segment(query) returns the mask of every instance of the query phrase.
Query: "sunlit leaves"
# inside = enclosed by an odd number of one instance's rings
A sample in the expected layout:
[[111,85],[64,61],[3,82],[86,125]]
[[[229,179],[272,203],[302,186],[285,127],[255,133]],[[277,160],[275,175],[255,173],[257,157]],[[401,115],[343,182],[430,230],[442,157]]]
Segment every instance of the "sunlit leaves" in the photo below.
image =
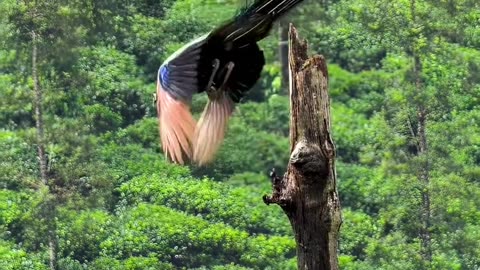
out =
[[[224,143],[213,164],[202,167],[182,167],[167,162],[161,150],[155,108],[151,99],[158,67],[166,57],[190,39],[206,33],[231,16],[249,0],[85,1],[37,1],[38,9],[32,9],[33,2],[3,0],[0,4],[0,46],[0,127],[4,129],[0,133],[0,229],[0,269],[46,269],[45,228],[42,224],[41,205],[56,196],[61,206],[56,221],[60,246],[59,269],[192,269],[240,270],[249,269],[295,269],[294,244],[287,218],[279,208],[265,206],[260,197],[271,190],[268,171],[274,167],[281,172],[288,162],[289,101],[280,88],[276,27],[271,38],[261,42],[267,61],[261,80],[242,104],[237,106]],[[477,269],[480,265],[479,189],[480,177],[480,131],[479,127],[480,77],[479,2],[474,0],[444,1],[425,0],[375,1],[358,0],[312,1],[304,2],[286,21],[294,21],[309,44],[311,52],[324,54],[329,62],[329,89],[332,100],[333,136],[337,151],[338,188],[344,209],[340,248],[341,269],[420,269],[423,264],[420,255],[418,202],[425,187],[418,183],[417,172],[421,165],[429,164],[432,219],[431,229],[433,253],[431,269]],[[55,196],[39,183],[33,122],[30,46],[32,28],[41,35],[39,69],[45,94],[45,115],[49,175],[54,181]],[[426,105],[428,113],[427,125],[428,155],[418,156],[417,104]],[[416,89],[413,54],[421,60],[421,95]],[[193,99],[192,110],[196,117],[202,110],[207,97],[201,95]],[[34,11],[40,16],[30,18]]]
[[[236,228],[252,233],[289,234],[289,229],[286,218],[279,209],[269,209],[261,200],[262,195],[267,192],[269,183],[268,179],[260,178],[266,185],[266,189],[257,191],[253,188],[240,188],[232,189],[221,183],[216,183],[206,179],[200,180],[182,176],[154,174],[135,178],[121,186],[119,190],[124,198],[131,203],[148,202],[166,206],[202,218],[211,222],[219,222],[228,224]],[[255,178],[259,176],[249,175]],[[250,209],[247,213],[244,209]]]
[[[277,264],[279,256],[290,256],[293,246],[291,241],[280,237],[275,238],[259,237],[248,237],[247,233],[237,230],[222,224],[211,224],[198,217],[189,216],[172,210],[163,206],[150,205],[142,203],[122,214],[118,224],[113,225],[116,229],[111,236],[101,244],[103,254],[119,259],[132,256],[153,257],[166,261],[171,261],[173,265],[191,268],[209,265],[219,265],[234,262],[257,269],[262,269],[261,266],[269,266]],[[255,257],[257,261],[253,262],[247,259]]]

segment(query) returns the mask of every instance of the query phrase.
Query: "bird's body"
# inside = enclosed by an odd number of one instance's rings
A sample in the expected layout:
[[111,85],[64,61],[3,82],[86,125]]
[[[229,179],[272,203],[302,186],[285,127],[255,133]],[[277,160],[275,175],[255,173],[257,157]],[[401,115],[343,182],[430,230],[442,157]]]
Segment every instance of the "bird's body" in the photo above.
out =
[[[302,0],[257,0],[230,21],[219,27],[208,34],[194,40],[180,49],[163,63],[158,72],[157,91],[157,107],[160,123],[160,131],[164,153],[175,162],[183,164],[185,159],[191,159],[198,164],[203,165],[211,160],[223,140],[225,130],[230,116],[233,111],[235,103],[239,102],[245,93],[252,88],[259,78],[263,67],[265,63],[264,56],[257,43],[268,35],[274,21]],[[205,91],[210,100],[197,124],[190,113],[189,106],[193,95]]]

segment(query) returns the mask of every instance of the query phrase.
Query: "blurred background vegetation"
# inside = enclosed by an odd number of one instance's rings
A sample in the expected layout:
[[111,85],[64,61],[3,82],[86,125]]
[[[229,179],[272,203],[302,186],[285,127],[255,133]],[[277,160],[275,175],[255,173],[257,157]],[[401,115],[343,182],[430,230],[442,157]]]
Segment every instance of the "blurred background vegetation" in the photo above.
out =
[[[155,108],[152,100],[157,70],[164,59],[187,41],[204,33],[235,14],[248,0],[50,0],[36,1],[0,0],[0,204],[0,269],[49,269],[49,232],[53,228],[58,269],[76,270],[81,269],[296,269],[295,245],[288,220],[279,207],[263,205],[262,195],[271,192],[267,172],[272,168],[285,169],[289,153],[288,134],[289,104],[286,87],[282,85],[277,26],[262,44],[267,60],[261,80],[237,109],[224,144],[215,162],[206,167],[180,167],[166,162],[160,149]],[[309,43],[311,52],[325,55],[329,63],[334,138],[338,149],[337,169],[344,222],[341,229],[339,266],[343,269],[480,269],[480,3],[474,0],[306,0],[285,20],[294,22]],[[43,99],[48,184],[41,181],[38,163],[32,71],[32,30],[37,34],[38,72]],[[193,104],[193,111],[199,115],[206,97],[198,97]],[[422,137],[426,140],[426,148],[420,149]]]

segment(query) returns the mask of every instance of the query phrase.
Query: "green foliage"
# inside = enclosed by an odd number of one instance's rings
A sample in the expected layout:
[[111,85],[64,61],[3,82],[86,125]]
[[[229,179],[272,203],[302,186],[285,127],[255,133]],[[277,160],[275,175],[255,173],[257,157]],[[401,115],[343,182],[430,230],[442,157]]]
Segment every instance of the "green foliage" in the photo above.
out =
[[25,251],[16,247],[12,244],[1,240],[0,243],[0,265],[1,269],[10,270],[45,270],[49,268],[43,263],[42,258],[35,254],[25,252]]
[[22,218],[23,210],[22,203],[28,203],[28,195],[16,192],[9,190],[5,189],[0,191],[0,228],[2,231],[2,237],[9,238],[12,230],[15,231],[16,227]]
[[57,230],[60,241],[59,242],[60,249],[63,257],[67,257],[80,262],[86,262],[93,261],[100,253],[100,243],[108,237],[108,228],[111,222],[111,218],[106,212],[100,211],[74,211],[66,209],[61,209],[59,216],[61,221],[58,225]]
[[[272,30],[273,35],[260,43],[267,62],[260,80],[241,104],[237,105],[224,142],[214,162],[204,167],[174,165],[166,161],[159,142],[157,112],[152,100],[158,67],[170,54],[192,38],[202,35],[237,13],[237,9],[250,1],[227,0],[105,1],[24,1],[2,0],[0,4],[0,193],[0,269],[48,269],[48,225],[56,227],[59,269],[200,269],[296,269],[295,247],[288,220],[280,208],[263,204],[261,196],[272,191],[268,173],[273,167],[282,172],[289,159],[289,100],[281,84],[276,25]],[[332,1],[306,1],[285,20],[294,21],[313,52],[323,54],[329,62],[329,88],[332,101],[332,135],[337,151],[338,188],[343,208],[339,261],[342,269],[478,269],[480,265],[480,106],[480,52],[479,3],[473,0],[439,1],[336,0]],[[38,69],[43,96],[48,186],[39,179],[33,95],[32,64],[32,30],[38,35]],[[422,195],[427,193],[430,199],[431,262],[421,257]],[[427,153],[419,151],[419,108],[426,110]],[[196,118],[202,111],[207,98],[204,94],[193,97],[192,110]],[[47,211],[52,204],[56,205],[54,219],[48,220]],[[427,167],[429,183],[422,182],[419,176]]]
[[[277,234],[290,234],[286,219],[279,209],[272,210],[262,203],[261,198],[264,193],[248,187],[232,189],[221,183],[215,183],[208,179],[200,180],[189,177],[163,174],[164,175],[145,175],[134,178],[120,187],[119,191],[126,200],[130,203],[148,202],[176,209],[211,222],[224,223],[236,228],[247,231],[254,234],[258,233]],[[268,184],[268,179],[260,178]],[[256,175],[248,175],[256,178],[260,177]],[[271,212],[266,216],[264,212]],[[265,193],[269,190],[264,188]],[[246,213],[245,209],[250,209]]]
[[153,256],[162,261],[170,261],[176,266],[189,268],[233,262],[238,262],[257,269],[276,264],[276,258],[287,256],[292,256],[293,243],[289,238],[275,237],[267,238],[263,236],[249,238],[246,232],[239,231],[220,223],[208,223],[199,217],[189,216],[183,213],[177,212],[166,207],[141,203],[135,207],[121,213],[117,223],[113,224],[114,229],[111,234],[101,245],[103,255],[120,259],[124,259],[133,256]]
[[131,179],[136,176],[145,175],[149,175],[160,172],[170,177],[185,177],[189,175],[190,171],[188,167],[175,166],[175,165],[167,162],[162,158],[162,154],[141,147],[141,145],[137,144],[118,145],[110,142],[111,143],[106,143],[100,151],[100,159],[104,164],[109,164],[108,173],[113,179],[115,183],[121,183]]
[[141,91],[145,87],[138,78],[139,71],[135,64],[135,58],[132,56],[111,48],[101,47],[97,47],[80,50],[80,58],[76,68],[86,84],[78,87],[82,89],[80,100],[80,105],[87,105],[85,109],[87,116],[87,122],[93,124],[95,131],[102,132],[106,128],[115,129],[120,125],[124,126],[130,124],[144,116],[145,112],[145,104],[141,97],[143,93]]
[[287,97],[278,95],[271,95],[267,101],[261,104],[251,102],[243,104],[239,107],[236,116],[242,120],[245,125],[255,129],[268,132],[276,135],[287,136],[289,131],[289,101]]
[[345,223],[343,224],[340,242],[340,245],[344,253],[350,254],[358,259],[365,259],[366,255],[365,250],[371,240],[371,237],[375,235],[377,229],[372,218],[366,214],[359,212],[355,212],[348,209],[344,209],[343,216]]
[[[33,121],[31,113],[32,108],[31,103],[25,103],[24,101],[29,99],[29,89],[17,81],[21,79],[20,78],[10,73],[0,74],[0,89],[3,89],[0,93],[0,128],[14,127],[19,126],[31,126]],[[6,66],[13,61],[8,58],[15,58],[15,51],[0,51],[0,64],[3,62]],[[4,68],[0,66],[1,71]]]
[[175,269],[173,265],[166,263],[159,262],[157,258],[151,257],[137,257],[133,256],[129,258],[124,260],[119,260],[108,257],[100,257],[91,264],[89,268],[93,269],[104,270],[116,269],[121,270],[144,270],[142,269],[151,270],[171,270]]
[[29,143],[29,141],[22,138],[18,133],[0,130],[0,150],[2,154],[2,160],[0,164],[0,188],[8,188],[13,190],[17,190],[22,186],[27,185],[35,181],[35,176],[38,171],[35,154],[35,147]]

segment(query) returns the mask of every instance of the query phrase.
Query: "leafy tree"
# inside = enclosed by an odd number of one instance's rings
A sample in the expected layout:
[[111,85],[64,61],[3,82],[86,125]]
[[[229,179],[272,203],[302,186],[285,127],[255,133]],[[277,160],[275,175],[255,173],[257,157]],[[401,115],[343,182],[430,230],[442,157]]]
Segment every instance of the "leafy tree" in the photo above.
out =
[[[231,16],[247,2],[234,0],[217,1],[189,0],[82,1],[76,0],[21,1],[3,0],[0,4],[0,65],[0,269],[47,269],[49,257],[45,208],[48,202],[55,202],[59,269],[295,269],[293,242],[288,222],[278,210],[264,206],[260,198],[271,186],[266,174],[272,168],[283,168],[288,159],[288,133],[289,102],[282,82],[276,34],[261,43],[267,62],[260,81],[235,111],[225,141],[214,163],[204,167],[181,167],[167,162],[161,153],[155,109],[152,99],[158,67],[169,55],[187,41],[204,33]],[[286,20],[294,21],[314,52],[324,54],[329,61],[330,91],[332,99],[333,137],[337,145],[339,190],[344,209],[340,248],[342,269],[474,269],[479,268],[480,148],[479,126],[480,74],[479,4],[474,0],[446,1],[417,0],[413,1],[357,0],[307,1]],[[43,92],[46,167],[50,181],[49,190],[41,184],[35,128],[35,107],[32,101],[32,29],[37,33],[37,73]],[[427,227],[431,238],[431,257],[422,256],[421,235]],[[430,223],[426,227],[421,215],[423,194],[430,198]],[[205,95],[194,98],[192,109],[197,118],[206,102]],[[418,151],[422,125],[427,144],[427,152]],[[418,181],[427,168],[429,183]],[[425,121],[420,125],[419,112],[424,113]]]

